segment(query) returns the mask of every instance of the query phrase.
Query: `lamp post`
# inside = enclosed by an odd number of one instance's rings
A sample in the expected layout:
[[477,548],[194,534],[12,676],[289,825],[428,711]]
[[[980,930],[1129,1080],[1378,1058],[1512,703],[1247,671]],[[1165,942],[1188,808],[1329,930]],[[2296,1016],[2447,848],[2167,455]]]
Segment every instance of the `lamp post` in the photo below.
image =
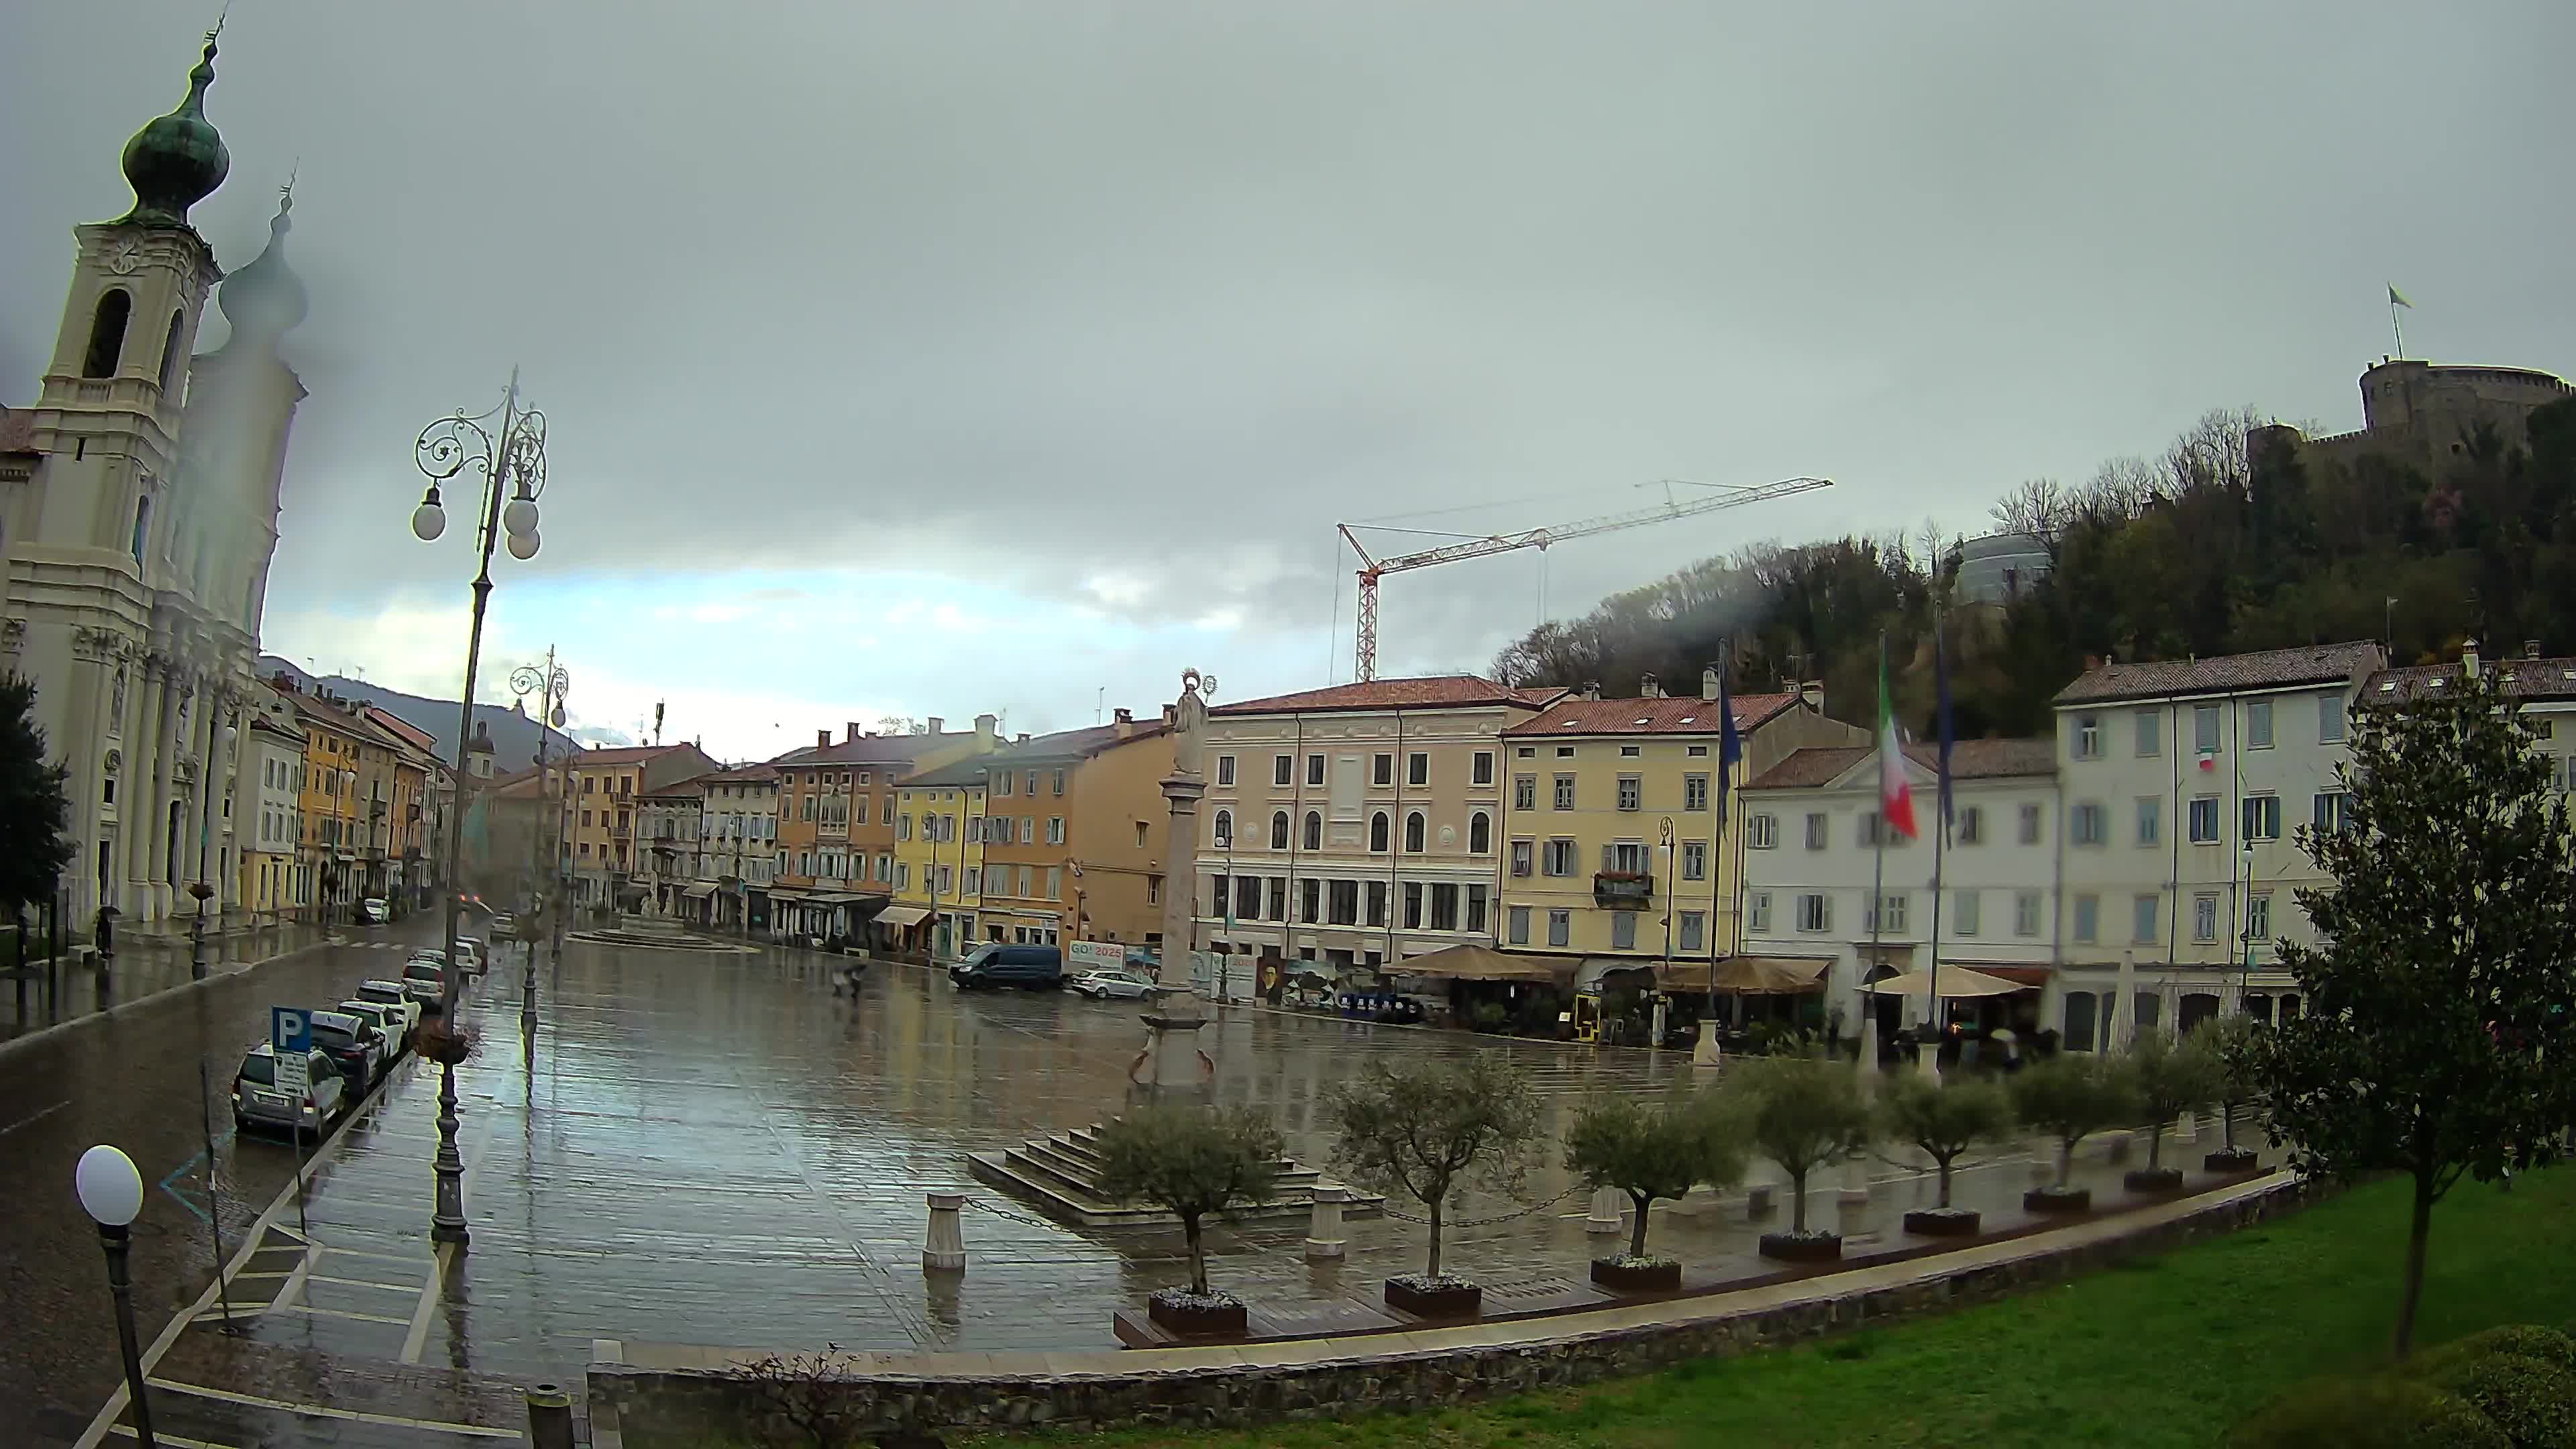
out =
[[[533,693],[540,695],[540,733],[534,761],[537,768],[537,791],[541,809],[552,803],[546,771],[546,728],[562,728],[567,716],[562,701],[569,688],[568,673],[556,663],[555,651],[551,646],[543,666],[525,665],[513,670],[508,683],[514,694],[522,698]],[[521,1033],[532,1040],[536,1015],[535,939],[523,931],[525,950]],[[540,920],[547,916],[543,893],[549,870],[535,875]],[[540,833],[532,830],[531,855],[548,843],[552,832]],[[557,810],[554,823],[560,825],[561,812]]]
[[343,905],[352,924],[357,923],[356,888],[351,879],[352,869],[358,862],[358,853],[352,846],[356,820],[356,791],[358,776],[354,768],[341,771],[341,799],[346,802],[348,819],[341,832],[341,847],[348,859],[339,872]]
[[197,905],[192,917],[190,968],[192,980],[205,980],[209,973],[204,918],[208,899],[215,894],[207,879],[216,760],[227,755],[236,734],[235,727],[227,721],[217,727],[207,757],[200,767],[200,855],[196,880],[189,889]]
[[[423,542],[436,541],[446,527],[439,485],[469,472],[479,474],[482,493],[476,515],[477,572],[471,584],[472,606],[454,767],[461,775],[470,769],[469,751],[480,650],[490,591],[492,553],[505,532],[510,556],[523,561],[535,557],[540,545],[538,499],[545,486],[546,419],[542,411],[519,407],[516,369],[498,409],[471,417],[461,412],[428,425],[416,438],[414,461],[430,482],[411,518],[412,533]],[[438,1145],[434,1159],[436,1191],[431,1237],[462,1246],[468,1241],[462,1198],[463,1164],[458,1146],[454,1062],[442,1063]],[[461,912],[462,811],[451,816],[445,882],[442,995],[445,1029],[453,1033],[460,976],[454,948]],[[497,433],[485,424],[497,418]]]
[[1670,1003],[1669,980],[1672,961],[1674,918],[1674,895],[1677,866],[1675,822],[1668,816],[1660,821],[1658,852],[1668,870],[1662,910],[1663,942],[1662,962],[1659,970],[1657,999],[1651,1024],[1654,1047],[1660,1048],[1663,1044]]
[[130,1223],[139,1215],[143,1188],[134,1162],[117,1147],[101,1144],[87,1150],[75,1166],[75,1188],[79,1202],[98,1227],[104,1249],[136,1439],[143,1449],[153,1449],[157,1442],[152,1429],[130,1293],[128,1263]]

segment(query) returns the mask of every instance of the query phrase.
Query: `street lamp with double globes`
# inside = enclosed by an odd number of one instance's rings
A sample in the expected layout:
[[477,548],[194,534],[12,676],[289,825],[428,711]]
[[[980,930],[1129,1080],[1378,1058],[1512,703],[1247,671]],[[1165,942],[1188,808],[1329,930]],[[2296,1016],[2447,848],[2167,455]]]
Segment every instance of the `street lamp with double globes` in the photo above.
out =
[[143,1188],[135,1165],[121,1149],[103,1144],[87,1149],[75,1167],[75,1190],[82,1207],[97,1225],[104,1247],[136,1440],[145,1449],[155,1446],[131,1301],[128,1267],[130,1225],[139,1214]]
[[[491,562],[494,549],[506,534],[510,556],[525,562],[539,551],[537,500],[545,489],[547,421],[542,411],[519,407],[518,376],[515,368],[501,405],[474,417],[460,412],[424,427],[415,442],[415,461],[430,483],[411,519],[412,532],[425,543],[440,538],[446,525],[439,486],[467,474],[478,474],[482,490],[476,515],[478,570],[472,582],[472,610],[453,766],[458,780],[469,777],[473,713],[481,643],[492,583]],[[468,1239],[462,1196],[463,1163],[457,1141],[458,1122],[453,1059],[441,1062],[439,1143],[433,1160],[436,1186],[432,1238],[464,1247]],[[462,963],[454,946],[460,926],[464,810],[451,812],[445,861],[442,997],[444,1031],[454,1037]]]
[[[549,784],[547,772],[547,731],[541,726],[534,761],[541,807],[551,807],[554,828],[532,830],[531,857],[551,849],[554,859],[537,864],[529,885],[537,921],[554,933],[556,954],[559,962],[561,893],[548,905],[547,884],[560,873],[562,811]],[[513,693],[523,698],[533,693],[540,697],[539,719],[559,730],[567,718],[563,701],[569,689],[569,673],[556,662],[552,647],[543,666],[525,665],[513,670],[508,681]],[[527,1055],[532,1060],[536,1010],[535,936],[524,929],[522,1033],[529,1045]]]

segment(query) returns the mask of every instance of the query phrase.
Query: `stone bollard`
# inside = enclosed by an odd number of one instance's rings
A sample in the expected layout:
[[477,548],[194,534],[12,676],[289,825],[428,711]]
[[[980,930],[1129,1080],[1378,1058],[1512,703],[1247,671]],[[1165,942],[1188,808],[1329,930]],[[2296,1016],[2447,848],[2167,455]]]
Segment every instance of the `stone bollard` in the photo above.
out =
[[2186,1146],[2194,1144],[2197,1140],[2199,1132],[2200,1114],[2196,1112],[2185,1112],[2179,1118],[2175,1131],[2175,1139],[2177,1143]]
[[1747,1193],[1746,1207],[1748,1220],[1757,1220],[1775,1211],[1776,1195],[1776,1186],[1772,1184],[1761,1184],[1750,1188]]
[[1589,1235],[1618,1235],[1623,1229],[1622,1213],[1626,1205],[1626,1195],[1614,1188],[1601,1188],[1591,1195],[1585,1230]]
[[552,1383],[537,1383],[524,1390],[529,1422],[529,1442],[533,1449],[575,1449],[570,1398],[562,1388]]
[[1304,1243],[1304,1254],[1309,1259],[1338,1259],[1344,1257],[1343,1211],[1350,1194],[1348,1188],[1335,1184],[1319,1182],[1313,1190],[1310,1229]]
[[961,1192],[929,1192],[927,1196],[929,1215],[926,1243],[922,1258],[924,1269],[962,1272],[967,1266],[967,1257],[962,1238],[961,1212],[966,1195]]
[[1842,1186],[1837,1194],[1837,1233],[1846,1239],[1862,1236],[1868,1232],[1868,1211],[1870,1196],[1868,1186],[1868,1163],[1864,1156],[1856,1153],[1846,1162]]

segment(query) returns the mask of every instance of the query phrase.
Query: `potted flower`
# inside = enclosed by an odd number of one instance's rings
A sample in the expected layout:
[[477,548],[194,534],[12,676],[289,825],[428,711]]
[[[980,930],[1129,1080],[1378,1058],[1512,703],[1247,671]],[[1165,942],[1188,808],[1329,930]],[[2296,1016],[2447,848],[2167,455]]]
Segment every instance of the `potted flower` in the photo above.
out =
[[2160,1030],[2142,1034],[2129,1054],[2139,1104],[2148,1119],[2150,1155],[2147,1166],[2124,1173],[2124,1186],[2133,1193],[2170,1193],[2182,1187],[2181,1168],[2161,1164],[2161,1147],[2168,1125],[2182,1113],[2196,1110],[2216,1099],[2222,1093],[2222,1066],[2204,1036],[2197,1032],[2178,1043]]
[[1861,1093],[1856,1070],[1834,1059],[1802,1055],[1783,1055],[1745,1062],[1738,1067],[1739,1106],[1753,1150],[1777,1164],[1789,1178],[1792,1200],[1791,1226],[1788,1231],[1762,1234],[1758,1248],[1763,1256],[1786,1261],[1827,1261],[1839,1258],[1842,1238],[1836,1232],[1807,1229],[1807,1181],[1814,1171],[1863,1148],[1873,1137],[1872,1113]]
[[2024,1210],[2035,1213],[2076,1213],[2090,1210],[2090,1191],[2071,1186],[2073,1152],[2082,1138],[2135,1118],[2136,1088],[2127,1059],[2064,1052],[2031,1065],[2012,1078],[2012,1101],[2020,1120],[2055,1140],[2059,1146],[2057,1170],[2052,1184],[2024,1193]]
[[1674,1092],[1648,1101],[1629,1094],[1599,1097],[1580,1107],[1564,1141],[1564,1166],[1590,1189],[1614,1188],[1630,1196],[1634,1213],[1627,1253],[1592,1260],[1590,1280],[1615,1292],[1677,1291],[1682,1268],[1678,1259],[1647,1256],[1649,1212],[1655,1200],[1680,1198],[1695,1186],[1728,1187],[1742,1178],[1747,1156],[1739,1123],[1709,1095]]
[[1429,1248],[1424,1272],[1386,1279],[1383,1292],[1388,1306],[1426,1318],[1472,1317],[1481,1310],[1481,1287],[1444,1271],[1442,1234],[1446,1209],[1470,1183],[1507,1196],[1518,1193],[1530,1150],[1541,1132],[1539,1099],[1527,1075],[1498,1051],[1477,1051],[1458,1061],[1407,1061],[1399,1065],[1373,1064],[1358,1076],[1329,1090],[1325,1114],[1336,1130],[1335,1166],[1348,1180],[1384,1193],[1407,1195],[1425,1206]]
[[1946,1085],[1908,1074],[1888,1082],[1881,1105],[1883,1131],[1889,1139],[1909,1143],[1923,1150],[1936,1164],[1938,1199],[1933,1208],[1909,1210],[1903,1218],[1905,1231],[1928,1236],[1974,1236],[1980,1228],[1980,1213],[1952,1205],[1953,1173],[1956,1158],[1978,1143],[1999,1141],[2011,1135],[2014,1120],[2011,1099],[2001,1086],[1991,1081],[1966,1077]]
[[2215,1104],[2218,1110],[2222,1132],[2222,1147],[2204,1158],[2205,1171],[2234,1174],[2252,1171],[2258,1165],[2256,1152],[2236,1145],[2233,1130],[2236,1112],[2259,1095],[2256,1073],[2259,1054],[2266,1041],[2260,1021],[2249,1015],[2236,1015],[2209,1022],[2200,1030],[2219,1066]]
[[1097,1133],[1098,1183],[1104,1194],[1120,1200],[1152,1202],[1180,1219],[1188,1254],[1191,1281],[1187,1289],[1158,1288],[1148,1299],[1148,1318],[1173,1333],[1191,1336],[1244,1336],[1247,1320],[1245,1304],[1232,1296],[1210,1290],[1202,1225],[1208,1216],[1266,1200],[1276,1184],[1283,1153],[1282,1138],[1268,1116],[1248,1107],[1210,1110],[1187,1106],[1156,1106],[1110,1121]]

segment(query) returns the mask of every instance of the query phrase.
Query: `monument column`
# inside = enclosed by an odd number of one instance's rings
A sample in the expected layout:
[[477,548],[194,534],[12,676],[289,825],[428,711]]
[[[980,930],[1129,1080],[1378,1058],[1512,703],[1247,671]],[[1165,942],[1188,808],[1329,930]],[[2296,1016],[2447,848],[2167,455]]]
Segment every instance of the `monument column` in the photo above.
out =
[[1215,681],[1192,669],[1183,672],[1183,691],[1173,713],[1173,771],[1159,782],[1169,811],[1165,852],[1164,915],[1156,1000],[1143,1019],[1149,1031],[1147,1043],[1128,1071],[1131,1084],[1147,1101],[1205,1101],[1214,1082],[1214,1062],[1200,1047],[1199,1030],[1206,1024],[1195,989],[1193,967],[1198,802],[1207,789],[1199,767],[1206,706],[1201,690],[1212,690]]

